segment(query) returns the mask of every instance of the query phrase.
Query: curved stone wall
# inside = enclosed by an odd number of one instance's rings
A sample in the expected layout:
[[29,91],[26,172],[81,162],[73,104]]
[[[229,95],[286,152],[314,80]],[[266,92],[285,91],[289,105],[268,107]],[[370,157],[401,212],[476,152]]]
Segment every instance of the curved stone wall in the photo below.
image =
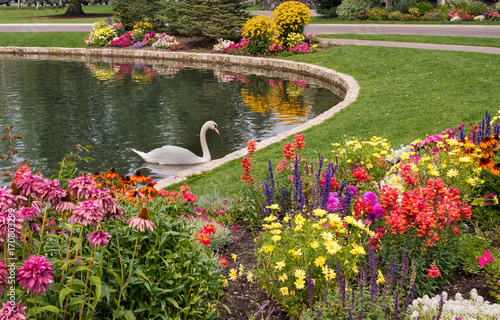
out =
[[[165,63],[178,63],[184,66],[193,66],[203,68],[221,68],[226,71],[267,75],[278,70],[290,79],[294,75],[299,74],[307,77],[309,81],[331,90],[338,95],[344,98],[344,100],[315,118],[292,129],[257,143],[257,148],[261,149],[307,129],[324,121],[356,100],[359,90],[359,86],[353,78],[330,69],[309,64],[276,59],[219,54],[178,52],[145,50],[120,49],[47,48],[27,47],[0,47],[0,57],[11,57],[43,59],[53,58],[89,61],[96,60],[114,63],[118,62]],[[175,175],[159,181],[157,187],[161,188],[181,181],[194,174],[198,174],[212,169],[234,159],[244,156],[247,152],[245,148],[231,153],[220,159],[213,160],[207,163],[181,171]]]

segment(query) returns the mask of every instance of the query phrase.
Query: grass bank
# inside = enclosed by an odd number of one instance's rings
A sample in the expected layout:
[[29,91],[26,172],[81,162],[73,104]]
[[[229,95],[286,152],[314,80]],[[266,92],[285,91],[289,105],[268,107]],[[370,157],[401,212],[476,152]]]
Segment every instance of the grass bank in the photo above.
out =
[[36,47],[56,47],[79,48],[85,47],[83,40],[86,35],[88,35],[88,32],[0,32],[0,46]]
[[455,36],[435,36],[413,35],[380,34],[319,34],[318,37],[337,39],[353,39],[362,40],[385,41],[421,43],[437,44],[460,45],[475,46],[496,47],[500,47],[500,38],[465,37]]
[[[358,82],[361,88],[357,101],[323,123],[304,132],[306,144],[305,157],[312,161],[318,158],[318,154],[327,157],[331,155],[331,143],[343,141],[344,135],[349,137],[369,138],[375,135],[387,138],[395,149],[416,139],[464,124],[480,120],[486,110],[495,113],[500,104],[497,87],[499,62],[496,56],[487,54],[399,48],[347,46],[349,45],[318,53],[291,57],[287,60],[310,63],[326,67],[353,76]],[[237,186],[241,186],[240,177],[242,172],[240,160],[235,160],[200,176],[193,177],[186,182],[196,194],[206,194],[215,190],[222,194],[237,194]],[[258,166],[251,172],[255,175],[266,172],[266,162],[271,158],[275,166],[282,158],[282,142],[256,152]],[[222,135],[225,128],[220,128]]]

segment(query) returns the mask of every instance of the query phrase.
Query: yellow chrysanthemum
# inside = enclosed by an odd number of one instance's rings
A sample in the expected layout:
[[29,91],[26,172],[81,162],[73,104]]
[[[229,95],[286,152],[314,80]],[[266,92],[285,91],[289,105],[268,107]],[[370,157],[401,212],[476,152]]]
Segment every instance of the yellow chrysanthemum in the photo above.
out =
[[287,280],[288,278],[289,277],[285,274],[283,274],[279,276],[278,280],[279,280],[283,282]]
[[322,267],[326,262],[326,258],[322,256],[317,257],[314,261],[314,264],[318,267]]
[[276,263],[275,269],[278,269],[280,272],[286,265],[285,260],[277,262]]
[[324,243],[327,250],[328,254],[335,254],[340,251],[341,251],[342,247],[335,241],[328,241]]
[[316,250],[319,246],[320,244],[316,241],[313,242],[308,245],[313,249]]
[[299,290],[304,288],[305,284],[305,280],[302,278],[298,278],[294,283],[297,289],[299,289]]
[[237,270],[233,268],[231,269],[230,270],[229,275],[229,279],[234,281],[235,280],[237,279]]
[[447,176],[451,178],[455,177],[459,175],[459,172],[458,171],[454,169],[450,169],[449,171],[448,169]]
[[284,287],[280,288],[280,291],[283,296],[285,296],[289,295],[289,292],[288,287]]

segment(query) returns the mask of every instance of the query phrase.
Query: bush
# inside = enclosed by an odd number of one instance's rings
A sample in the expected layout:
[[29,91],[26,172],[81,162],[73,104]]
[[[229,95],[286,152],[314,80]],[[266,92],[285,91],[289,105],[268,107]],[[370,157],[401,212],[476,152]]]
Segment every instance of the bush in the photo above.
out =
[[499,12],[500,14],[500,2],[497,2],[494,7],[495,11]]
[[457,254],[459,263],[464,271],[469,274],[474,274],[476,275],[480,273],[481,267],[478,263],[478,258],[484,254],[482,253],[490,247],[491,241],[483,238],[476,237],[468,233],[465,233],[460,236],[459,241],[459,249]]
[[389,12],[388,17],[389,20],[394,21],[402,21],[403,19],[403,13],[402,13],[399,11],[392,11],[394,12]]
[[445,21],[450,19],[450,14],[451,10],[448,6],[445,5],[437,7],[437,11],[440,15],[441,16],[441,20],[445,20]]
[[337,10],[338,7],[333,7],[328,11],[328,15],[327,13],[326,17],[331,19],[332,18],[336,18],[338,17]]
[[239,38],[239,31],[242,26],[249,17],[249,13],[244,10],[244,5],[242,0],[186,0],[184,1],[165,1],[159,13],[161,20],[168,24],[167,31],[186,36],[207,36],[215,39],[222,38],[232,40]]
[[112,5],[113,11],[115,12],[114,17],[115,20],[123,24],[126,31],[132,30],[133,26],[138,23],[142,21],[147,21],[153,23],[155,26],[155,28],[159,27],[158,20],[156,19],[156,15],[161,6],[161,0],[113,0]]
[[311,11],[308,6],[302,3],[295,1],[286,1],[281,4],[274,10],[273,15],[273,19],[278,29],[278,39],[284,42],[287,38],[290,33],[297,33],[302,34],[306,25],[310,23],[311,17]]
[[397,0],[393,5],[392,11],[399,11],[402,13],[409,13],[409,9],[412,7],[414,7],[417,5],[417,1],[415,0]]
[[434,12],[434,8],[432,4],[428,2],[421,2],[417,4],[416,7],[417,8],[420,15],[422,16],[427,12]]
[[259,15],[250,19],[243,25],[242,32],[242,37],[249,40],[249,43],[247,47],[248,52],[252,54],[256,54],[260,55],[269,53],[269,46],[273,44],[273,42],[276,38],[276,25],[272,19],[264,15]]
[[365,0],[344,0],[341,5],[337,9],[337,13],[339,18],[349,20],[354,20],[359,18],[360,14],[364,14],[369,10],[371,6],[369,1]]
[[341,4],[342,0],[316,0],[316,7],[315,9],[317,13],[322,15],[328,18],[332,18],[333,17],[329,16],[330,12],[331,9],[337,7]]
[[439,13],[435,12],[426,12],[421,18],[422,21],[441,21],[442,19],[441,15]]
[[387,18],[388,13],[386,9],[385,8],[375,7],[374,7],[367,12],[368,18],[368,20],[386,20]]
[[463,9],[465,10],[471,2],[471,0],[446,0],[446,5],[450,7],[451,9],[456,10]]
[[471,2],[467,7],[467,12],[471,15],[477,16],[482,15],[486,12],[488,11],[488,6],[485,4],[481,2]]

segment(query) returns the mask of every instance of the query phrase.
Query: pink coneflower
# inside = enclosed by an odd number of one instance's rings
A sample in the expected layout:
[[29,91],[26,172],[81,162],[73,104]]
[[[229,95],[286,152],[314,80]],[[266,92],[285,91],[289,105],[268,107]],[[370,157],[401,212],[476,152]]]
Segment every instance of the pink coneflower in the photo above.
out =
[[54,270],[51,268],[52,262],[46,260],[46,256],[36,256],[30,255],[30,258],[24,262],[23,266],[18,271],[17,275],[17,279],[20,285],[23,289],[27,290],[28,293],[33,292],[39,292],[45,294],[46,290],[50,288],[50,285],[53,281],[54,274]]
[[99,189],[97,186],[97,182],[91,177],[91,174],[82,174],[81,176],[73,179],[68,180],[68,188],[73,196],[77,198],[83,198],[87,199],[94,195]]
[[23,220],[21,216],[18,212],[12,211],[13,212],[5,211],[0,211],[0,244],[7,242],[11,238],[17,240],[22,237],[22,224]]
[[19,177],[16,181],[16,185],[22,195],[27,197],[32,193],[38,200],[40,191],[44,184],[42,175],[32,175],[31,172],[26,172]]
[[149,219],[150,215],[148,208],[144,207],[143,207],[136,216],[128,220],[128,223],[130,228],[134,228],[143,232],[147,229],[150,231],[154,231],[156,227],[155,226]]
[[31,220],[41,215],[41,210],[35,207],[22,207],[18,212],[18,213],[24,221],[25,220]]
[[94,227],[98,225],[101,220],[102,222],[103,216],[103,212],[102,214],[103,209],[101,205],[97,202],[91,201],[84,201],[79,203],[74,210],[72,216],[68,220],[68,222],[73,223],[79,223],[85,226],[90,225]]
[[0,311],[0,320],[23,320],[27,319],[25,310],[26,306],[22,305],[19,301],[18,303],[13,302],[13,303],[8,302],[2,304],[2,308]]
[[109,193],[109,189],[97,189],[96,192],[88,199],[100,204],[103,209],[106,222],[113,218],[120,218],[126,220],[125,216],[121,214],[123,210],[123,208],[117,205],[117,200]]
[[2,294],[2,288],[4,288],[8,286],[7,282],[9,278],[8,274],[10,273],[5,265],[5,263],[4,259],[1,259],[0,262],[0,294]]
[[16,196],[12,195],[12,190],[5,186],[5,187],[0,188],[0,211],[4,211],[9,209],[10,208],[14,208],[16,204]]
[[112,236],[102,230],[97,230],[87,235],[90,245],[95,246],[99,246],[103,247],[107,245],[109,241],[108,239]]
[[66,191],[60,188],[60,182],[56,179],[52,180],[48,179],[44,179],[43,185],[39,187],[38,192],[37,190],[39,200],[49,202],[53,204],[60,202],[62,198],[66,196]]

